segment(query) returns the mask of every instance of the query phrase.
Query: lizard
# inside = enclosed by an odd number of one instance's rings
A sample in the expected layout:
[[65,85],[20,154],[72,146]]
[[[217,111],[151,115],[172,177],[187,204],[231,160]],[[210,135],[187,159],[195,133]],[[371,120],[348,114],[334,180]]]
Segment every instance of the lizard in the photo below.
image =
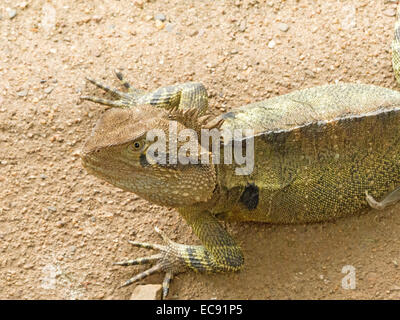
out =
[[[331,84],[298,90],[234,109],[213,119],[208,114],[208,98],[206,88],[200,83],[190,82],[161,88],[149,93],[132,87],[117,70],[116,76],[127,90],[120,91],[89,78],[90,82],[114,96],[114,100],[82,95],[82,99],[113,107],[102,115],[81,151],[82,164],[88,172],[120,188],[134,193],[150,202],[176,209],[200,240],[201,245],[187,245],[171,241],[160,228],[155,227],[165,244],[129,241],[134,246],[159,251],[153,255],[115,263],[122,266],[150,264],[150,268],[134,276],[121,286],[127,286],[156,272],[164,272],[163,299],[167,296],[170,283],[175,274],[189,270],[197,272],[238,272],[244,264],[244,257],[240,248],[222,225],[220,221],[256,221],[268,223],[307,223],[333,220],[341,217],[358,214],[367,208],[382,209],[400,200],[400,130],[400,92],[374,85],[345,83]],[[251,128],[254,135],[245,137],[239,143],[253,139],[254,147],[254,169],[247,175],[236,175],[237,164],[214,163],[209,150],[200,140],[198,150],[212,160],[205,164],[160,163],[149,151],[156,142],[147,139],[147,134],[155,128],[168,131],[171,120],[175,122],[178,130],[192,129],[199,134],[202,129],[232,130]],[[400,9],[398,9],[392,48],[392,63],[396,79],[400,84]],[[222,150],[228,146],[225,140],[221,142]],[[173,144],[166,138],[166,144]]]

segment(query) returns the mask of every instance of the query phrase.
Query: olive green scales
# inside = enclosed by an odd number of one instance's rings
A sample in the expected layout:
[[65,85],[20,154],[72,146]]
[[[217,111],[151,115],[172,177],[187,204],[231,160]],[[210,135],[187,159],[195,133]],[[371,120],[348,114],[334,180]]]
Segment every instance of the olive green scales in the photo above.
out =
[[[187,270],[214,272],[240,270],[244,260],[241,250],[218,221],[258,221],[272,223],[300,223],[324,221],[355,214],[370,206],[379,210],[400,199],[400,92],[372,85],[354,84],[326,85],[297,91],[241,107],[212,120],[207,115],[207,94],[203,85],[196,83],[177,84],[148,93],[132,88],[117,71],[117,76],[128,92],[121,92],[89,79],[92,83],[114,95],[116,101],[86,96],[81,98],[119,108],[106,111],[96,126],[81,153],[83,164],[89,172],[121,188],[135,193],[151,202],[177,209],[199,238],[202,245],[186,245],[172,242],[157,228],[166,245],[162,245],[131,241],[132,245],[158,250],[153,256],[116,263],[120,265],[153,264],[151,268],[131,278],[124,285],[137,281],[154,272],[162,271],[166,274],[163,284],[163,297],[167,295],[170,281],[174,274]],[[252,128],[254,132],[254,170],[248,175],[236,175],[236,164],[160,164],[150,161],[147,152],[152,142],[146,140],[146,133],[155,128],[167,130],[170,120],[177,121],[178,130],[191,128],[199,132],[200,128],[243,129]],[[393,46],[393,67],[397,79],[400,73],[400,23],[396,22]]]

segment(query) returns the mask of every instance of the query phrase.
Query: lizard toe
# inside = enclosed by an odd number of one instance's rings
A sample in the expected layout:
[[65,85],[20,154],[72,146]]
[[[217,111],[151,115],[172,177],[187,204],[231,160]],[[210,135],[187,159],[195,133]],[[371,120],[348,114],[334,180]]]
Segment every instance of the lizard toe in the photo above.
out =
[[124,287],[143,279],[157,272],[165,272],[165,276],[162,284],[163,290],[163,299],[168,295],[170,282],[173,278],[174,274],[181,272],[187,267],[181,257],[181,254],[179,250],[179,244],[177,244],[168,238],[160,229],[156,227],[155,230],[162,238],[166,245],[143,242],[132,241],[128,240],[128,242],[134,246],[148,249],[157,250],[160,252],[150,256],[137,258],[135,259],[115,262],[114,265],[126,266],[150,264],[154,264],[153,266],[137,274],[123,283],[120,287]]

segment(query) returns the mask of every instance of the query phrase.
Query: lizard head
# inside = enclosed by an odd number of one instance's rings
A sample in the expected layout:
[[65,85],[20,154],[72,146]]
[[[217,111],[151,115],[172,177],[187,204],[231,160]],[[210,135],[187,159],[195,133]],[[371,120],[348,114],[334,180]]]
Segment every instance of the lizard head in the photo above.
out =
[[[197,202],[203,202],[210,199],[215,188],[216,182],[215,167],[211,164],[195,164],[191,163],[183,164],[178,161],[174,163],[160,161],[160,159],[169,160],[171,156],[169,146],[171,142],[169,134],[171,123],[171,118],[177,119],[176,128],[178,132],[187,128],[184,121],[179,121],[181,113],[172,113],[165,110],[148,105],[142,105],[129,108],[120,109],[114,108],[105,112],[96,125],[81,151],[81,157],[83,165],[88,172],[122,189],[133,192],[145,199],[158,204],[174,207],[181,207],[191,205]],[[165,133],[165,138],[149,139],[150,133],[155,133],[154,129]],[[164,143],[166,148],[156,147],[156,143]],[[177,150],[184,143],[178,141]],[[197,150],[204,152],[200,145]]]

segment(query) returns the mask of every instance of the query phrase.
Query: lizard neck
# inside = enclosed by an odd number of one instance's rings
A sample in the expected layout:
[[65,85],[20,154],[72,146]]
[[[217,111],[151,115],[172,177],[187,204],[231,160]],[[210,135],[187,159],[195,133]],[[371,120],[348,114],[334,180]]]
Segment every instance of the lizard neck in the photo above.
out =
[[154,167],[148,172],[144,170],[136,175],[132,182],[132,186],[130,190],[149,201],[165,206],[170,206],[175,208],[192,205],[196,203],[206,202],[212,197],[216,183],[216,179],[214,166],[210,165],[180,165],[170,165],[157,168]]
[[178,208],[192,205],[196,203],[205,202],[211,199],[216,185],[216,175],[214,165],[193,164],[157,165],[142,162],[140,167],[132,165],[128,162],[122,161],[112,166],[107,167],[96,165],[95,161],[91,162],[89,157],[86,157],[83,163],[88,172],[124,190],[132,192],[149,201],[160,205]]

